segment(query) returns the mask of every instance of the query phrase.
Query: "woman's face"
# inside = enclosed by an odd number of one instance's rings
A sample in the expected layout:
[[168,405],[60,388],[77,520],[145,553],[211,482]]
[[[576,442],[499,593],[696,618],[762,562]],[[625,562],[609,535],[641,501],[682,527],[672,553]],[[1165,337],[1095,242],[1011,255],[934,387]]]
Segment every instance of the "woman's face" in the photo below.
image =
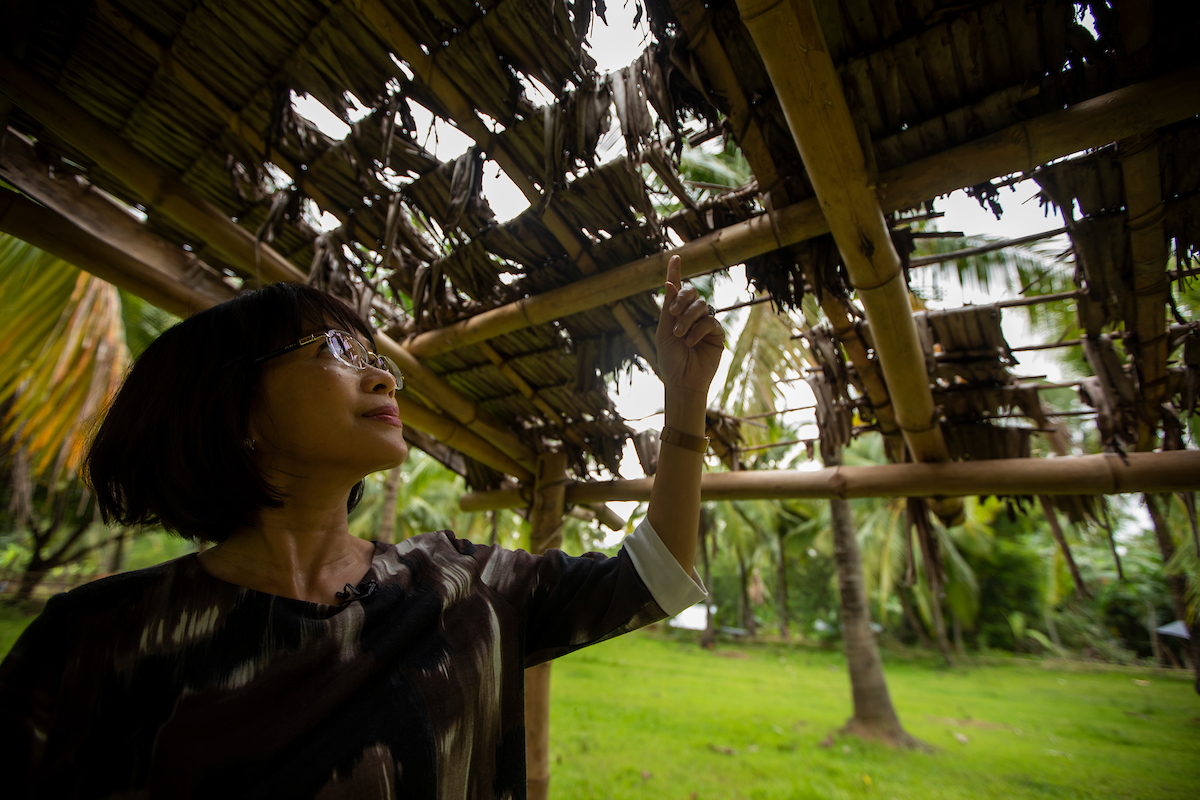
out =
[[[402,464],[408,452],[395,400],[395,378],[385,370],[370,367],[360,370],[339,361],[331,352],[325,336],[312,343],[264,363],[259,392],[250,412],[249,428],[257,459],[268,472],[268,479],[276,484],[280,476],[332,480],[334,487],[346,482],[347,488],[370,473]],[[370,343],[359,337],[368,348]]]

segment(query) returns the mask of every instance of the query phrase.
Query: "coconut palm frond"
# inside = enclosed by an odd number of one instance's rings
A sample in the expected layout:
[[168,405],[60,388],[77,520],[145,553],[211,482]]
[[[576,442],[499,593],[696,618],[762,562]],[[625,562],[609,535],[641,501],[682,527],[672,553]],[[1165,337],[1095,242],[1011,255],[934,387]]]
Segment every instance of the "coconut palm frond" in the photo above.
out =
[[0,236],[0,403],[12,399],[3,426],[3,438],[15,438],[30,455],[33,473],[40,477],[51,476],[51,483],[78,470],[87,433],[120,384],[129,362],[120,295],[115,287],[21,241]]

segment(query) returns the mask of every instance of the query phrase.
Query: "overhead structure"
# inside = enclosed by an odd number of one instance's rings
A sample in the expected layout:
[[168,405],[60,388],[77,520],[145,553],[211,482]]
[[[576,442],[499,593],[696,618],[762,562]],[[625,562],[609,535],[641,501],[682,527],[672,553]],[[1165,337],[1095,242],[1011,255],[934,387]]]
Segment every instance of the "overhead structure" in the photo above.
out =
[[[662,0],[646,5],[650,45],[630,66],[599,71],[586,43],[593,5],[560,1],[272,0],[238,6],[201,0],[95,0],[36,4],[22,0],[0,9],[0,112],[6,133],[0,153],[0,230],[32,241],[178,314],[189,314],[266,280],[306,281],[343,296],[377,326],[380,345],[411,376],[400,401],[415,441],[463,474],[471,490],[531,493],[539,457],[561,451],[574,480],[602,502],[633,430],[612,406],[607,381],[627,369],[654,369],[655,298],[669,255],[679,253],[690,276],[745,264],[750,296],[767,297],[805,333],[829,409],[847,435],[884,435],[895,468],[1081,452],[1054,432],[1044,386],[1018,373],[1015,355],[1041,343],[1009,347],[998,319],[1012,304],[1075,302],[1090,375],[1071,413],[1095,412],[1098,448],[1152,459],[1188,445],[1183,422],[1194,410],[1200,339],[1173,301],[1200,243],[1200,62],[1187,38],[1200,13],[1188,4],[994,0],[966,4],[924,0]],[[908,281],[915,226],[936,208],[936,197],[961,188],[999,208],[1003,183],[1036,179],[1046,202],[1063,211],[1076,262],[1075,286],[1033,286],[993,308],[923,310]],[[721,150],[736,144],[750,171],[728,188],[689,176],[693,156]],[[442,159],[428,133],[426,112],[466,133],[475,146]],[[483,175],[507,175],[529,205],[520,214],[489,206]],[[745,430],[714,411],[711,432],[726,465],[737,466]],[[344,122],[344,133],[324,133],[297,109],[306,94]],[[828,329],[810,329],[799,313],[804,296],[815,295]],[[933,493],[934,507],[951,519],[957,502]],[[1067,476],[1072,457],[1038,465]]]

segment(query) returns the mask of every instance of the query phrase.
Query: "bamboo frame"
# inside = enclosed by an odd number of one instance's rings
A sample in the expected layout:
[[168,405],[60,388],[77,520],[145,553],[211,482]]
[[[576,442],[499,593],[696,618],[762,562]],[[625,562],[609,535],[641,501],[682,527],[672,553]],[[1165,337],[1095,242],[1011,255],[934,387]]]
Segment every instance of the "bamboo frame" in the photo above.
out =
[[[706,473],[701,480],[702,500],[760,500],[889,497],[958,497],[972,495],[1014,495],[1113,494],[1139,492],[1193,491],[1200,488],[1200,451],[1179,450],[1163,452],[1091,455],[1049,458],[1021,458],[924,464],[912,463],[857,467],[842,466],[812,471],[784,470]],[[640,479],[572,484],[566,488],[566,501],[572,503],[631,501],[648,501],[654,477]],[[528,504],[516,489],[464,494],[459,507],[467,511],[522,507]]]
[[[1193,67],[1118,90],[1013,126],[988,137],[883,173],[878,184],[884,211],[895,211],[984,180],[1033,167],[1059,157],[1200,114],[1200,67]],[[682,256],[684,278],[741,263],[748,259],[829,231],[816,200],[811,198],[721,229],[672,250],[643,258],[539,295],[528,297],[412,338],[406,346],[417,358],[431,357],[501,335],[608,304],[637,293],[659,289],[670,255]]]
[[265,243],[257,242],[252,234],[235,223],[200,194],[154,163],[80,106],[27,69],[0,54],[0,91],[16,105],[129,187],[147,204],[193,233],[201,240],[221,253],[248,275],[271,281],[304,282],[306,275]]

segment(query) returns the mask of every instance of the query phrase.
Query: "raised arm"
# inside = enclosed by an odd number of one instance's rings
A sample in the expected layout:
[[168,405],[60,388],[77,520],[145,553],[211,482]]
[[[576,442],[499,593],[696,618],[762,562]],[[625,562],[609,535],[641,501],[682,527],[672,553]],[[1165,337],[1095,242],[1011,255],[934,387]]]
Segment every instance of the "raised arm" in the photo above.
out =
[[666,427],[684,435],[683,444],[661,443],[658,466],[647,515],[649,522],[684,570],[690,574],[694,566],[700,511],[700,482],[704,453],[688,447],[687,436],[702,441],[705,430],[705,412],[709,387],[719,364],[724,345],[724,332],[694,288],[682,285],[680,257],[672,256],[668,264],[664,299],[656,336],[660,376],[665,388],[664,413]]

